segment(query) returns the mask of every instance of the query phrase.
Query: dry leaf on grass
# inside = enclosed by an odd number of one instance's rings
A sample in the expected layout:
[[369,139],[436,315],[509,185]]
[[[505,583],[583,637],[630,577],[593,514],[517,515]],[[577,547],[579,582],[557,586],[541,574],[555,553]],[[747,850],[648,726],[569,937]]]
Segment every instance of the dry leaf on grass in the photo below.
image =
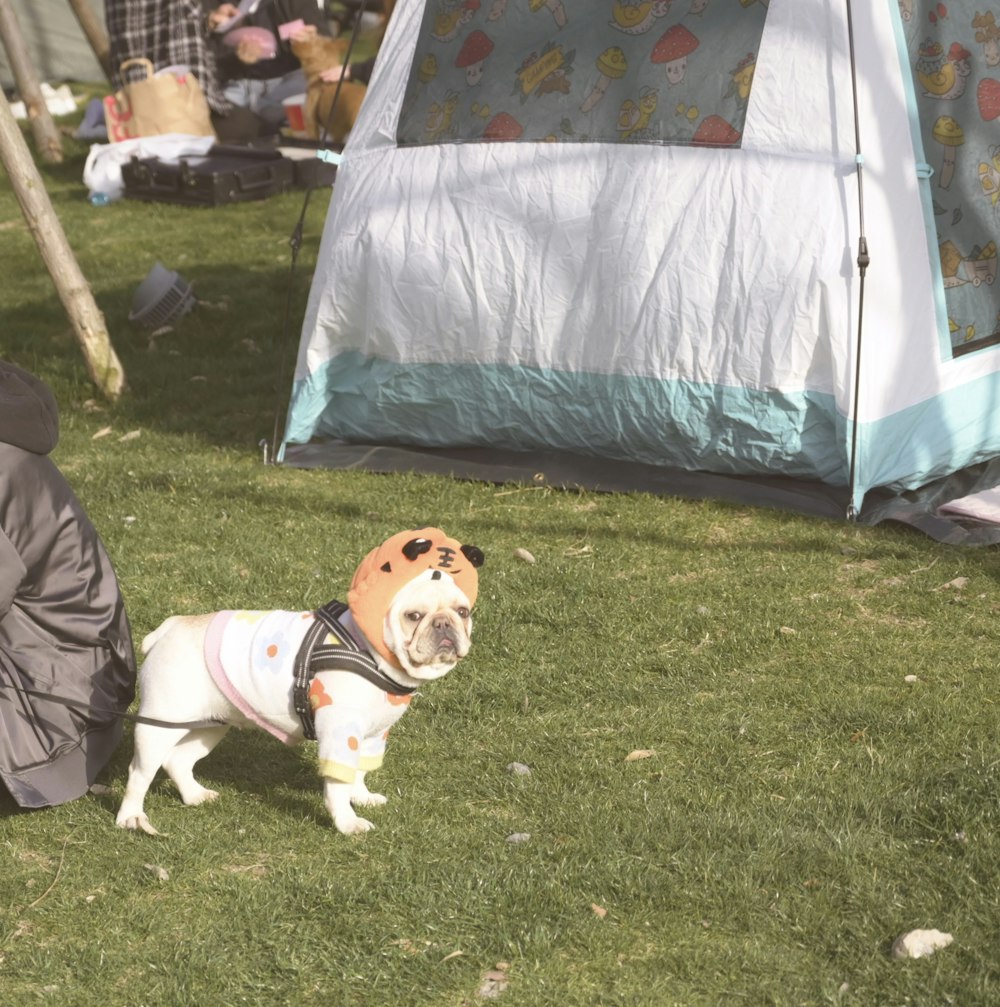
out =
[[629,762],[647,759],[652,757],[656,754],[655,750],[643,749],[632,750],[625,758],[625,762]]
[[452,952],[445,956],[441,960],[441,964],[449,960],[453,959],[462,955],[464,953],[459,949]]
[[390,942],[406,953],[412,955],[417,955],[422,953],[426,948],[431,946],[431,941],[424,941],[425,948],[419,947],[417,943],[408,938],[401,938]]
[[513,553],[514,557],[530,564],[534,564],[536,561],[534,555],[526,549],[522,548],[516,548]]
[[607,910],[603,907],[595,903],[591,903],[591,909],[596,916],[601,919],[605,918],[607,914]]
[[119,438],[119,442],[131,441],[137,439],[141,436],[141,430],[137,429],[129,432],[123,435]]
[[144,864],[143,867],[157,878],[157,880],[164,881],[170,880],[168,871],[159,865],[149,864]]
[[268,870],[267,865],[263,863],[246,865],[228,865],[223,868],[226,872],[233,874],[248,874],[254,877],[262,877],[266,875]]
[[958,577],[935,589],[936,591],[953,590],[962,590],[968,585],[969,579],[966,577]]
[[497,998],[507,989],[509,982],[506,971],[498,968],[485,973],[476,995],[480,998],[487,999]]
[[93,434],[91,439],[94,440],[102,438],[109,435],[113,432],[113,428],[110,426],[105,426]]

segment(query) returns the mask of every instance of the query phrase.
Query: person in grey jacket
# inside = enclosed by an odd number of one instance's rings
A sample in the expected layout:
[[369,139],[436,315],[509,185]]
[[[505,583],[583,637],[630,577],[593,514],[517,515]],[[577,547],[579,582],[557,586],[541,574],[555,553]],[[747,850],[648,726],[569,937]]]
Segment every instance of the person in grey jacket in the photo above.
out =
[[30,373],[0,360],[0,779],[19,806],[31,808],[60,804],[83,795],[109,761],[122,737],[122,717],[135,695],[136,664],[128,617],[113,567],[97,533],[63,475],[48,455],[58,441],[58,407],[49,387]]

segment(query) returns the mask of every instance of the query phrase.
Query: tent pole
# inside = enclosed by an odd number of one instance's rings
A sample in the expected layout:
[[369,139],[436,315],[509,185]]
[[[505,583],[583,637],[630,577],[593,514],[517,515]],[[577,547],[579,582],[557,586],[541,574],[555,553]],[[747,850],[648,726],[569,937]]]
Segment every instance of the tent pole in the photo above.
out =
[[118,398],[125,386],[124,370],[112,346],[103,317],[94,300],[90,287],[79,267],[21,131],[4,95],[0,91],[0,162],[8,175],[26,221],[81,345],[90,377],[105,397],[113,401]]
[[44,162],[50,164],[61,163],[64,158],[60,136],[42,95],[38,75],[30,60],[21,29],[9,0],[0,0],[0,39],[6,51],[18,90],[25,106],[38,152]]
[[[291,257],[283,327],[283,346],[277,386],[279,396],[284,385],[288,344],[288,332],[292,309],[293,282],[298,256],[302,243],[304,224],[313,186],[306,189],[300,214],[290,239]],[[261,440],[265,464],[278,462],[280,454],[279,427],[281,416],[281,405],[279,401],[276,406],[270,453],[266,441]],[[345,66],[349,65],[354,45],[360,32],[360,25],[366,9],[367,0],[360,0],[359,7],[352,29],[352,33],[343,60]],[[327,120],[323,123],[319,142],[320,148],[325,148],[329,134],[328,127],[336,108],[344,80],[342,76],[337,83]]]
[[855,130],[855,157],[857,172],[859,215],[859,233],[857,261],[860,280],[852,412],[851,422],[852,426],[849,466],[849,495],[847,519],[855,522],[860,514],[854,502],[856,486],[858,446],[858,428],[865,283],[867,268],[870,261],[864,223],[864,181],[863,166],[864,160],[861,149],[861,142],[853,24],[851,0],[846,0],[847,28],[850,58]]
[[68,0],[69,4],[77,18],[84,33],[109,83],[113,81],[110,57],[110,46],[108,37],[95,13],[89,0]]

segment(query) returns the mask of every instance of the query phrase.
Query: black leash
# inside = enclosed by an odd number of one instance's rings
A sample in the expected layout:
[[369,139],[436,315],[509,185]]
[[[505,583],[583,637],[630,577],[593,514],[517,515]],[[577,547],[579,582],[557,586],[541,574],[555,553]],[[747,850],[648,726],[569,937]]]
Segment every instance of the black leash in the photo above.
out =
[[12,689],[25,696],[35,697],[85,713],[103,715],[110,719],[117,718],[158,727],[192,729],[222,726],[227,722],[220,720],[207,720],[183,722],[173,722],[112,710],[97,708],[66,697],[27,688],[8,682],[0,682],[0,688]]
[[[314,611],[315,620],[300,645],[294,662],[293,707],[300,720],[305,738],[316,740],[314,718],[308,694],[312,679],[317,672],[342,670],[358,675],[385,692],[397,696],[412,695],[418,688],[404,686],[381,672],[374,657],[357,643],[348,631],[339,623],[339,619],[348,609],[347,605],[335,600]],[[166,721],[131,713],[96,708],[67,697],[28,688],[9,682],[0,682],[0,688],[12,689],[24,696],[35,697],[91,715],[96,714],[157,727],[191,730],[223,726],[228,722],[217,719],[180,722]],[[319,642],[331,632],[340,643]]]

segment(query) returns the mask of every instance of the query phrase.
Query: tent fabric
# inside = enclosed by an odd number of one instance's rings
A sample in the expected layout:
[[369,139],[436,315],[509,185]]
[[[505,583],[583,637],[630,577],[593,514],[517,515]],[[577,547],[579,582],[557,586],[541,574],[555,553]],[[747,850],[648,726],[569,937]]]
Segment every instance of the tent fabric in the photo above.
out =
[[[581,10],[518,0],[474,4],[404,0],[396,6],[362,112],[340,165],[306,313],[283,449],[324,439],[407,448],[552,452],[738,477],[794,478],[842,488],[855,476],[849,503],[858,511],[870,490],[906,493],[1000,454],[1000,425],[991,420],[1000,391],[1000,349],[992,340],[997,308],[988,271],[973,272],[1000,228],[980,166],[989,166],[989,97],[1000,75],[988,62],[974,0],[955,0],[944,19],[927,0],[880,0],[854,5],[817,0],[618,1]],[[666,36],[697,37],[679,79],[652,57]],[[494,43],[478,77],[470,81],[457,55],[476,31]],[[965,72],[968,87],[947,97],[927,97],[930,75]],[[951,116],[966,142],[924,150],[941,115]],[[657,105],[644,133],[618,130],[654,91]],[[727,122],[712,145],[694,139],[712,117]],[[620,48],[621,75],[601,73],[601,56]],[[863,281],[857,262],[862,233],[872,256]],[[515,120],[522,131],[489,129],[499,115]],[[939,250],[938,226],[959,254]],[[528,88],[524,70],[547,57]]]
[[786,476],[738,476],[549,451],[514,452],[488,448],[434,448],[325,442],[287,446],[285,462],[296,467],[367,471],[382,474],[410,472],[491,483],[549,487],[570,491],[641,493],[700,500],[711,499],[735,504],[778,509],[826,520],[841,521],[850,516],[863,527],[890,521],[911,527],[938,541],[955,546],[983,546],[1000,544],[1000,517],[981,506],[962,505],[962,501],[975,500],[1000,486],[1000,460],[971,467],[912,491],[900,493],[877,489],[867,493],[862,511],[849,516],[850,497],[847,488]]
[[[67,0],[11,0],[10,4],[20,27],[30,59],[41,80],[49,82],[68,81],[105,82],[105,75],[70,5]],[[16,84],[5,49],[0,44],[0,85],[11,88]],[[99,24],[104,25],[103,0],[89,0]]]

